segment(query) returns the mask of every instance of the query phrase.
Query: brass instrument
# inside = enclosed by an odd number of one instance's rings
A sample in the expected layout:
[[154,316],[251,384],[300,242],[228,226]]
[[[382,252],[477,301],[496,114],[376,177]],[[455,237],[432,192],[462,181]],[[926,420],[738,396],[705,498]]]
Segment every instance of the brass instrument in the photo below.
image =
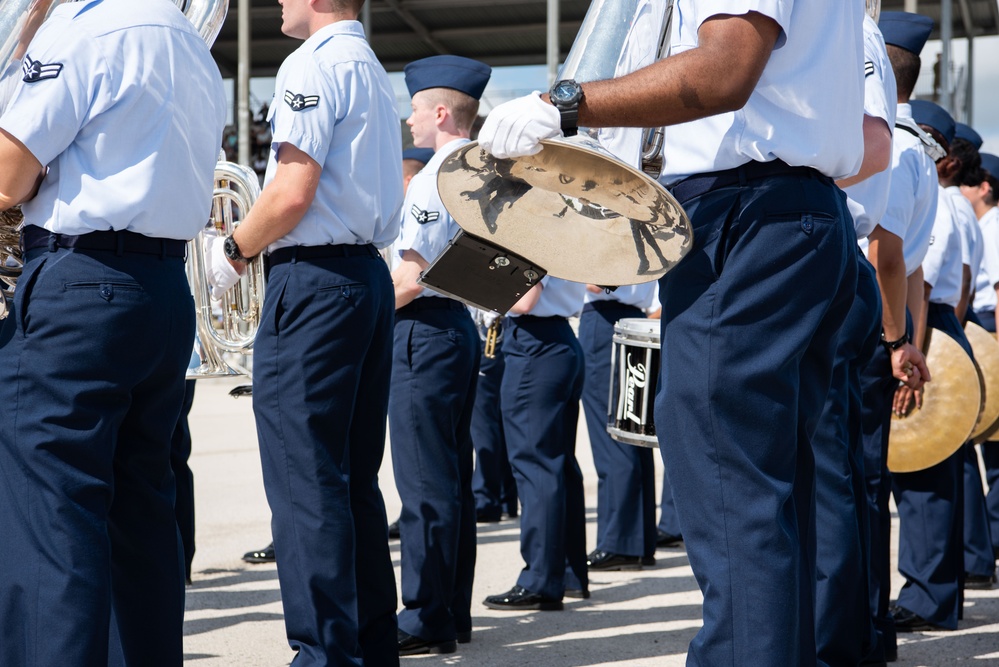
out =
[[196,310],[198,338],[201,342],[201,366],[188,371],[187,379],[196,379],[250,374],[245,369],[226,362],[223,358],[224,352],[244,354],[250,351],[260,322],[265,280],[262,258],[258,256],[249,263],[241,280],[226,292],[221,299],[221,317],[216,319],[213,313],[213,302],[207,276],[205,255],[209,236],[221,238],[231,235],[259,196],[260,188],[257,174],[248,167],[221,160],[216,167],[211,221],[189,244],[187,268]]
[[[442,202],[463,232],[484,248],[451,283],[426,281],[433,288],[473,304],[500,310],[486,288],[474,293],[472,276],[485,275],[497,267],[517,266],[526,279],[524,290],[537,281],[530,276],[550,275],[577,282],[611,286],[655,281],[678,263],[692,247],[693,235],[689,220],[673,196],[655,179],[661,168],[663,130],[635,131],[634,151],[618,152],[633,165],[620,160],[598,142],[602,132],[582,127],[576,137],[542,140],[539,154],[512,159],[500,159],[484,152],[475,141],[459,148],[443,161],[437,177]],[[673,0],[593,0],[558,78],[582,83],[620,76],[655,62],[668,52]],[[456,236],[451,246],[459,246],[460,238]],[[637,169],[641,163],[650,173]]]
[[495,354],[496,346],[499,339],[500,330],[502,323],[500,318],[495,318],[487,329],[486,337],[484,345],[484,356],[490,359],[495,359]]

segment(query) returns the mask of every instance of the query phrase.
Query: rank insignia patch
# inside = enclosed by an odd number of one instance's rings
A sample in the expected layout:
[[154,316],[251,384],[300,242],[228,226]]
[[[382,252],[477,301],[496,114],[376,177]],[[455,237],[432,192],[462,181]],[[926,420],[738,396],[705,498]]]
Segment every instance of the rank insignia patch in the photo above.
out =
[[293,93],[290,91],[285,91],[284,98],[285,102],[290,106],[293,111],[302,111],[308,108],[317,106],[320,99],[318,95],[313,95],[307,96],[300,94]]
[[31,59],[30,55],[26,55],[22,61],[23,81],[27,83],[33,83],[41,80],[55,78],[60,74],[63,64],[58,63],[46,64]]
[[418,224],[426,224],[438,220],[440,216],[440,213],[436,211],[425,211],[421,209],[416,205],[413,205],[411,212]]

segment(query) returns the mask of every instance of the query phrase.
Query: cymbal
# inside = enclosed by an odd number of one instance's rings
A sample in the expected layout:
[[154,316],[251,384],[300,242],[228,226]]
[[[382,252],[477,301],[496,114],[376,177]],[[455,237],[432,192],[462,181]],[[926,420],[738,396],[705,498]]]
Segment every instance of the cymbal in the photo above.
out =
[[472,142],[461,147],[447,157],[438,172],[438,187],[443,203],[458,225],[467,233],[489,241],[531,261],[557,278],[609,287],[655,281],[678,263],[692,246],[693,234],[690,222],[680,205],[659,182],[618,160],[587,136],[581,134],[574,138],[541,141],[543,149],[535,155],[512,159],[497,159]]
[[914,410],[904,417],[893,415],[889,437],[888,466],[893,473],[912,472],[925,469],[942,462],[960,448],[969,438],[978,418],[982,405],[983,393],[978,371],[972,359],[955,340],[943,332],[930,328],[927,331],[927,365],[931,371],[933,380],[925,385],[923,393],[923,408]]
[[975,427],[972,432],[971,439],[976,441],[994,427],[999,420],[999,342],[994,334],[989,332],[979,325],[969,321],[965,326],[965,333],[973,350],[975,361],[982,375],[985,390],[984,395],[984,406]]

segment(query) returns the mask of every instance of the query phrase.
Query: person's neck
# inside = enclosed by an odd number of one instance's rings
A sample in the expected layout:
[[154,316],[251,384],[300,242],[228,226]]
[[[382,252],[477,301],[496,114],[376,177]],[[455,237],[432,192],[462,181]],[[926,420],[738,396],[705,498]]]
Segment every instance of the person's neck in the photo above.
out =
[[325,12],[323,13],[315,13],[309,23],[309,35],[310,37],[329,25],[342,21],[346,21],[357,20],[357,16],[344,12]]
[[972,203],[977,219],[981,220],[995,205],[987,203],[983,200]]
[[456,133],[445,131],[439,131],[436,136],[434,148],[436,152],[449,143],[458,139],[466,139],[470,137],[469,133]]

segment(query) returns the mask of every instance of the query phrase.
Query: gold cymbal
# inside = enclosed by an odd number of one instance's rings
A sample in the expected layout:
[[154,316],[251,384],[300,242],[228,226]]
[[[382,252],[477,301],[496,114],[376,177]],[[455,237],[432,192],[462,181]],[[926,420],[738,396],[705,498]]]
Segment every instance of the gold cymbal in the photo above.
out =
[[892,472],[912,472],[925,469],[942,462],[960,448],[969,438],[981,410],[983,395],[979,373],[973,361],[955,340],[943,332],[930,328],[927,332],[927,364],[932,374],[932,381],[925,384],[922,409],[913,409],[905,418],[893,415],[889,439],[888,466]]
[[973,351],[976,363],[982,375],[984,386],[984,406],[975,427],[972,432],[971,439],[977,441],[999,423],[999,342],[994,335],[977,324],[968,321],[965,325],[965,332]]
[[483,151],[476,142],[466,144],[447,157],[438,172],[438,188],[443,203],[458,225],[468,233],[510,250],[543,268],[554,277],[612,287],[654,281],[676,265],[690,249],[694,237],[688,217],[670,193],[659,182],[613,157],[598,144],[584,135],[568,139],[542,141],[543,149],[536,155],[512,159],[498,159]]

